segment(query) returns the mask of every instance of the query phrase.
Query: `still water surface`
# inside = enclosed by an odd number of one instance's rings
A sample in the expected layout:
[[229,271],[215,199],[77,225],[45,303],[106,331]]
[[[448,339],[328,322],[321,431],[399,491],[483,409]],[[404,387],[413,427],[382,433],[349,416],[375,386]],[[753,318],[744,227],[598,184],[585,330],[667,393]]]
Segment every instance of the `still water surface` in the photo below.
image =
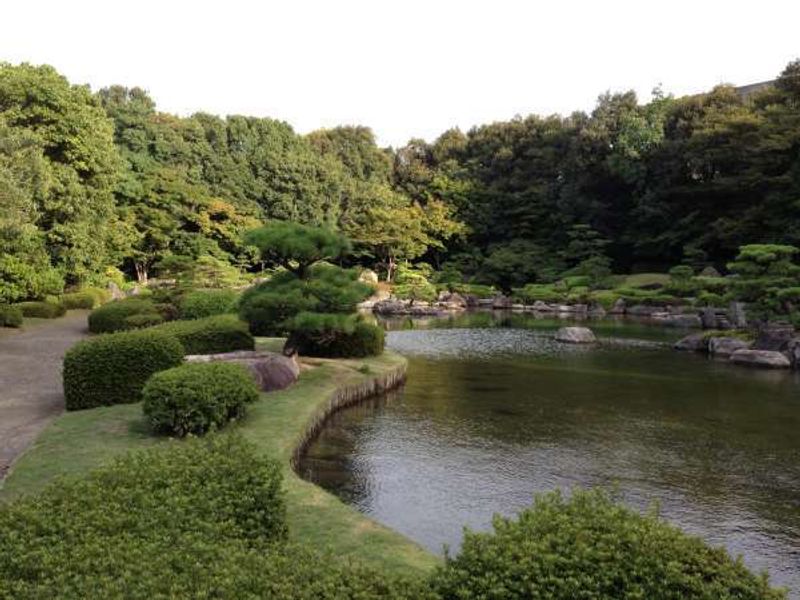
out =
[[553,322],[517,317],[509,323],[485,318],[427,323],[429,328],[391,331],[387,345],[410,360],[408,382],[401,390],[333,416],[300,464],[301,473],[372,517],[436,552],[459,547],[463,526],[486,530],[494,513],[509,515],[529,504],[534,493],[580,486],[615,486],[624,502],[642,510],[657,502],[664,518],[744,558],[750,567],[769,570],[774,583],[790,587],[793,599],[800,591],[800,383],[796,373],[748,370],[698,356],[674,352],[664,343],[680,335],[680,331],[601,321],[592,325],[603,341],[596,347],[565,345],[552,341]]

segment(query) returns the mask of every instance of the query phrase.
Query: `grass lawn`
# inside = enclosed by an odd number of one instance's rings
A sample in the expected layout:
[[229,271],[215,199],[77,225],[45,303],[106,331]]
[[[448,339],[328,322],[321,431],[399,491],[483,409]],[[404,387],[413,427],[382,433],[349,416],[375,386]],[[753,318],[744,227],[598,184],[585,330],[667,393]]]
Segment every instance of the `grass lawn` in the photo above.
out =
[[[439,559],[403,536],[371,520],[322,489],[299,478],[289,466],[295,448],[333,393],[342,386],[353,386],[403,367],[406,359],[396,354],[388,352],[379,357],[351,360],[304,359],[300,381],[289,389],[262,395],[261,399],[249,408],[247,416],[235,428],[267,455],[277,458],[283,464],[287,491],[290,534],[294,540],[322,549],[329,549],[338,555],[400,572],[427,572],[439,563]],[[18,461],[0,489],[0,500],[8,501],[23,494],[35,493],[59,476],[80,475],[127,451],[163,443],[180,443],[164,437],[155,437],[149,431],[141,413],[141,405],[137,403],[66,413],[59,417]],[[281,340],[265,339],[259,341],[259,349],[278,349]]]

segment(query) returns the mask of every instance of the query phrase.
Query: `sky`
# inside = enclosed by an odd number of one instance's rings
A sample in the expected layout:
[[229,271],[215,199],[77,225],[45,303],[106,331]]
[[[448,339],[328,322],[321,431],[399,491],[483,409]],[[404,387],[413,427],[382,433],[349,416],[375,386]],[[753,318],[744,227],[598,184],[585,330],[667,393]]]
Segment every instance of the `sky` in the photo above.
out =
[[370,125],[382,145],[401,146],[414,136],[430,140],[454,125],[466,131],[474,125],[513,118],[518,115],[590,111],[600,92],[634,90],[646,101],[655,85],[678,96],[703,91],[723,82],[741,85],[775,78],[789,61],[800,58],[800,3],[796,0],[673,0],[667,2],[608,0],[581,1],[489,0],[359,0],[223,1],[139,0],[135,2],[72,0],[21,0],[4,4],[0,29],[0,61],[51,64],[74,83],[88,83],[94,90],[113,84],[147,88],[160,110],[185,116],[198,111],[271,117],[287,121],[300,133],[343,124]]

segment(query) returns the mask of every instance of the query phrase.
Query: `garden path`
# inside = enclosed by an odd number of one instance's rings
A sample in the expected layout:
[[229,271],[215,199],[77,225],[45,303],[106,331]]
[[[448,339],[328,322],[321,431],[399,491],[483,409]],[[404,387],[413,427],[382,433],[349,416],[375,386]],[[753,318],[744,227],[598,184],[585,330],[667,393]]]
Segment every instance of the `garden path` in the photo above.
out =
[[87,311],[70,311],[65,317],[39,324],[20,332],[0,337],[0,481],[6,476],[15,460],[21,455],[51,421],[64,410],[64,403],[61,376],[61,363],[66,350],[87,335]]

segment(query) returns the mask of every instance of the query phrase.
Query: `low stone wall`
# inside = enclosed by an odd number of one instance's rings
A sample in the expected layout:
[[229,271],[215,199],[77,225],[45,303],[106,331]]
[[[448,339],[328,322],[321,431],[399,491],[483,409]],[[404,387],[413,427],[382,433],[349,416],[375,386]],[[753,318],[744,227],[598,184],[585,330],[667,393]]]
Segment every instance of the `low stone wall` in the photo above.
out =
[[290,462],[292,469],[296,471],[302,455],[317,436],[327,421],[335,412],[396,388],[405,382],[407,366],[405,362],[393,368],[388,372],[373,376],[367,376],[360,382],[346,384],[338,388],[326,399],[320,402],[315,413],[307,424],[305,431],[294,449]]

